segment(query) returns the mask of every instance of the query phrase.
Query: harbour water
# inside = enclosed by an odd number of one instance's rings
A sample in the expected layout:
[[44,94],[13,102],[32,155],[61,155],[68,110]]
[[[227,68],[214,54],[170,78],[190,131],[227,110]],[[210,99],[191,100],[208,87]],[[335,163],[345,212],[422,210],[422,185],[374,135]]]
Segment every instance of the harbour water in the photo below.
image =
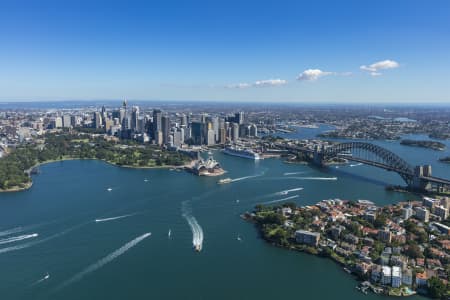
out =
[[[240,214],[253,208],[256,204],[288,198],[300,205],[312,204],[320,200],[330,198],[353,199],[369,199],[380,205],[416,198],[414,195],[385,191],[385,185],[391,183],[402,184],[397,174],[362,165],[354,166],[349,165],[321,170],[309,166],[285,164],[277,159],[255,161],[224,155],[216,151],[214,156],[228,172],[220,178],[242,179],[221,185],[216,183],[219,178],[206,178],[166,169],[132,169],[115,167],[99,161],[64,161],[41,166],[41,173],[33,177],[33,187],[25,192],[0,194],[0,240],[17,238],[0,245],[0,299],[278,299],[296,297],[307,299],[382,299],[376,294],[363,295],[355,289],[356,281],[332,261],[271,246],[260,239],[253,225],[240,220]],[[437,162],[437,158],[449,154],[425,149],[402,146],[397,142],[377,142],[399,154],[413,164],[432,163],[435,175],[448,177],[450,166]],[[193,251],[193,242],[202,243],[202,252]]]

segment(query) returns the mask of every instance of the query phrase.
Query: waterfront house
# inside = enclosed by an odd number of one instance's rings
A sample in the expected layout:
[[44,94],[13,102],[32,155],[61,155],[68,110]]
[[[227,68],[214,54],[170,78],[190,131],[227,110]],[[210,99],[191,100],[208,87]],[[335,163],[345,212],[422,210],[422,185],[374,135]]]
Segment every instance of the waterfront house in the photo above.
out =
[[382,266],[381,280],[381,284],[386,285],[390,285],[392,281],[392,268],[388,266]]
[[381,279],[382,269],[383,268],[379,265],[376,264],[372,266],[371,271],[371,281],[374,283],[378,283]]
[[402,272],[402,284],[409,286],[411,286],[413,282],[413,277],[411,269],[407,268],[404,268]]
[[392,269],[392,287],[397,288],[401,286],[402,280],[401,268],[397,266],[393,266]]
[[426,269],[424,272],[420,273],[416,273],[416,286],[418,287],[422,287],[427,285],[427,281],[428,279]]

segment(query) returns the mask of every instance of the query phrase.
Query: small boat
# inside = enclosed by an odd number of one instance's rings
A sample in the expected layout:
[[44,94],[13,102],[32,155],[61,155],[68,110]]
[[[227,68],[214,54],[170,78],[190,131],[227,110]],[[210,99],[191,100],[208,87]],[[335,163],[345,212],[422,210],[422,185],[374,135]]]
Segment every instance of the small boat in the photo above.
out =
[[108,188],[107,191],[110,191],[108,192],[112,191],[112,188]]
[[168,234],[168,238],[172,237],[171,236],[171,229],[169,229]]
[[148,182],[149,181],[146,177],[144,180],[144,182]]
[[236,203],[239,203],[241,201],[238,199],[237,198]]
[[232,179],[230,178],[224,178],[226,179],[221,179],[216,183],[220,184],[224,184],[231,183],[232,181]]
[[237,239],[239,241],[241,241],[242,240],[240,236],[238,234]]
[[44,277],[44,281],[45,280],[49,279],[50,276],[48,272],[47,273]]
[[202,249],[202,245],[200,244],[196,244],[195,246],[194,244],[194,249],[195,251],[200,252]]

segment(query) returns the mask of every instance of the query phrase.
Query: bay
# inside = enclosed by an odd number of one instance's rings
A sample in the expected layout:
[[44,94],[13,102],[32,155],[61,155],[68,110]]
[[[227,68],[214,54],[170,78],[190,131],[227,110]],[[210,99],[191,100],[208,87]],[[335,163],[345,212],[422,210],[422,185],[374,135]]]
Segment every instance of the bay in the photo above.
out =
[[[65,161],[41,166],[41,173],[33,177],[34,183],[32,189],[17,193],[4,193],[0,195],[0,232],[7,232],[0,239],[35,234],[39,236],[2,245],[0,249],[0,294],[3,299],[265,299],[296,297],[308,299],[382,299],[376,294],[363,295],[355,289],[356,281],[332,261],[271,246],[259,238],[254,226],[243,221],[238,215],[251,209],[257,204],[296,195],[292,200],[301,205],[313,204],[323,199],[336,198],[356,200],[369,199],[381,205],[417,198],[415,195],[385,191],[385,184],[402,183],[398,175],[364,165],[322,169],[309,166],[284,164],[279,159],[269,159],[258,162],[224,155],[216,150],[214,156],[228,172],[223,176],[235,179],[251,176],[225,185],[217,185],[218,178],[204,178],[166,169],[131,169],[115,167],[99,161]],[[436,175],[446,176],[449,167],[434,160],[439,154],[426,149],[405,147],[395,142],[377,142],[400,155],[413,164],[431,162]],[[202,252],[195,252],[192,247],[193,233],[186,218],[195,218],[204,236]],[[129,248],[123,246],[147,233],[152,233]],[[285,196],[279,193],[290,189],[298,189]],[[334,177],[338,180],[319,180]],[[89,271],[92,265],[97,267]]]

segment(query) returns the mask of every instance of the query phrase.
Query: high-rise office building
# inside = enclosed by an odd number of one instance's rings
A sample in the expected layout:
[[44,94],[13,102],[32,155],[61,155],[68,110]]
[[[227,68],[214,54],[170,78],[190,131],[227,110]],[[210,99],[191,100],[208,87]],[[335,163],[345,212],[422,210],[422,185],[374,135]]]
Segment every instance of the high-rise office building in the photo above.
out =
[[180,122],[181,126],[188,126],[188,119],[186,115],[184,114],[182,114],[180,118]]
[[102,127],[102,120],[101,113],[99,112],[95,112],[93,118],[93,127],[97,129]]
[[169,116],[166,115],[161,117],[161,130],[163,137],[163,142],[164,144],[168,143],[168,141],[170,133],[170,120]]
[[240,125],[245,123],[245,117],[244,112],[239,112],[235,114],[235,122],[239,124]]
[[60,117],[56,117],[54,121],[54,128],[62,128],[63,126],[62,118]]
[[139,108],[138,106],[134,106],[132,107],[131,120],[131,129],[136,132],[140,131],[138,129],[138,127],[139,112]]
[[73,126],[71,120],[71,116],[67,114],[62,116],[62,127],[67,128],[69,128]]
[[159,131],[161,131],[161,122],[162,114],[161,110],[157,109],[156,109],[154,110],[153,111],[153,137],[156,141],[157,137],[157,134],[155,134]]
[[210,146],[215,144],[215,134],[213,129],[209,129],[207,135],[207,139],[206,143],[209,147]]
[[232,138],[233,142],[236,142],[239,138],[239,124],[235,123],[232,123]]
[[193,140],[194,144],[198,145],[202,145],[204,141],[204,130],[205,124],[201,122],[192,122],[191,125],[191,136]]
[[257,126],[256,124],[252,124],[251,126],[250,124],[249,131],[249,136],[253,137],[257,137],[258,135],[258,131]]

